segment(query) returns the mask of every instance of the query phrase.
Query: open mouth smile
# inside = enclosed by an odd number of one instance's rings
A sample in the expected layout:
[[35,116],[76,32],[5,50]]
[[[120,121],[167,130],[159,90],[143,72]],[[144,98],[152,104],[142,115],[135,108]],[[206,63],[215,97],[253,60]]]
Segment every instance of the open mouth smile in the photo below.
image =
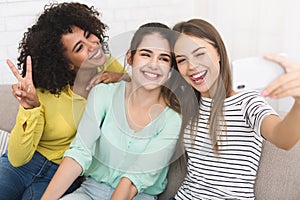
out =
[[206,71],[202,71],[198,73],[195,73],[189,76],[191,80],[197,84],[202,84],[200,83],[204,82],[204,79],[208,72],[208,70],[204,70]]
[[145,77],[148,79],[153,80],[159,79],[158,78],[162,75],[159,74],[146,71],[142,71],[142,73],[144,76]]
[[93,52],[91,56],[90,55],[89,60],[94,59],[98,59],[102,57],[101,49],[99,48],[98,48],[94,51],[96,52]]

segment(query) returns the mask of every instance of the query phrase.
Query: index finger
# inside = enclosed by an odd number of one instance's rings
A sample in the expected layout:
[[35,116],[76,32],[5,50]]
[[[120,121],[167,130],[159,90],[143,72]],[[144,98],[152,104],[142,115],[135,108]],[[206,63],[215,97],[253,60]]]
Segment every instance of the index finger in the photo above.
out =
[[19,72],[15,66],[12,62],[11,60],[7,59],[6,62],[8,65],[14,76],[16,77],[19,82],[22,78]]
[[26,63],[26,78],[28,78],[31,82],[32,80],[32,65],[31,56],[27,56]]

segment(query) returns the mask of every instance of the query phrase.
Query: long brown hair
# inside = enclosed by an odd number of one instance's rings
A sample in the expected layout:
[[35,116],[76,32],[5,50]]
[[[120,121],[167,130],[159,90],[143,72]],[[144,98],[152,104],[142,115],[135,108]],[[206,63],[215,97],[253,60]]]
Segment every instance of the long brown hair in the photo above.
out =
[[[192,19],[185,22],[181,22],[175,25],[173,28],[174,31],[203,39],[209,40],[211,45],[215,47],[219,55],[220,59],[219,63],[220,67],[220,75],[217,81],[217,88],[216,92],[212,95],[212,108],[210,112],[210,116],[208,122],[210,138],[215,152],[218,153],[218,144],[217,142],[219,134],[221,134],[222,130],[222,125],[226,131],[226,126],[224,120],[223,108],[224,104],[224,98],[229,97],[232,92],[232,83],[229,60],[225,46],[220,35],[216,29],[209,23],[201,19]],[[201,101],[201,93],[194,89],[195,94],[197,98],[190,99],[189,102],[184,102],[182,106],[183,122],[184,126],[190,125],[191,133],[191,137],[195,139],[198,123],[199,117],[201,114],[199,111],[199,104]],[[186,86],[187,82],[183,81]],[[178,70],[176,66],[175,69]]]

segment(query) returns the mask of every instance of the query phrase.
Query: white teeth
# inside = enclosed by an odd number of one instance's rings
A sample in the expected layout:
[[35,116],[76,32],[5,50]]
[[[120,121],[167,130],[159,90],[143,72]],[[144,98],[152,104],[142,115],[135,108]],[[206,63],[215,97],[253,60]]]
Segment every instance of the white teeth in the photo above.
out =
[[90,59],[92,59],[97,58],[100,54],[100,49],[98,49],[98,51],[93,55],[92,55]]
[[148,72],[144,72],[145,75],[149,77],[154,78],[155,78],[159,76],[157,74],[153,74]]
[[202,76],[207,72],[205,71],[202,72],[194,75],[192,77],[196,79],[201,77]]

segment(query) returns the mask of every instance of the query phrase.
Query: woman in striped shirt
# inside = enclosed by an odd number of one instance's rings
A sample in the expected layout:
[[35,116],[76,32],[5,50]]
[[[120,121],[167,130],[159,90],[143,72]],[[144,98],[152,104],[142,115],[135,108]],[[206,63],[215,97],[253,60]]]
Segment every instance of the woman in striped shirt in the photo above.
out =
[[[230,67],[229,61],[223,41],[216,29],[206,21],[199,19],[193,19],[188,21],[176,24],[173,29],[180,33],[175,43],[174,48],[178,70],[182,77],[181,89],[191,85],[194,90],[194,97],[184,98],[187,102],[182,105],[184,140],[184,144],[187,155],[187,167],[188,171],[184,181],[176,194],[175,199],[255,199],[253,190],[262,148],[262,141],[266,139],[282,149],[290,149],[295,145],[300,136],[300,84],[299,80],[300,72],[300,66],[287,61],[283,57],[271,55],[265,58],[280,63],[287,73],[273,82],[260,93],[256,90],[237,93],[233,91],[232,87]],[[277,98],[292,96],[295,100],[293,106],[285,118],[281,119],[275,111],[267,103],[263,97]]]

